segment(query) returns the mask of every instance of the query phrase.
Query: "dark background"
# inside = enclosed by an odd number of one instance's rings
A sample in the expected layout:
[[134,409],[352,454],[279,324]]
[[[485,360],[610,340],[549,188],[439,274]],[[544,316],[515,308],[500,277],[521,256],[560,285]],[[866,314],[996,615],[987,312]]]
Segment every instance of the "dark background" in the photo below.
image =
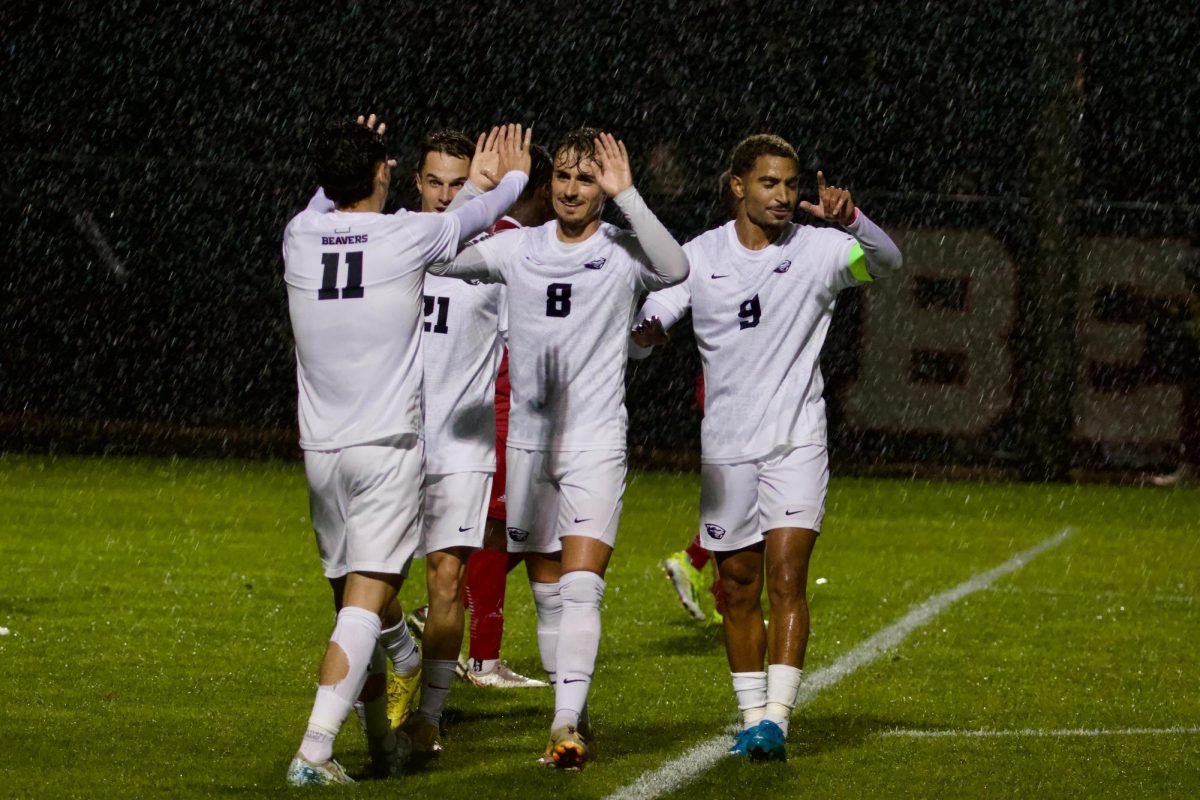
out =
[[[805,169],[822,169],[883,224],[987,227],[1019,257],[1023,285],[1038,286],[1047,236],[1115,235],[1198,238],[1199,22],[1187,3],[810,3],[413,4],[362,0],[291,11],[267,2],[17,4],[3,17],[3,161],[0,230],[5,258],[0,305],[0,447],[105,452],[295,455],[295,384],[278,240],[315,185],[304,156],[320,121],[372,110],[390,123],[389,143],[408,165],[425,130],[449,125],[473,132],[504,120],[533,124],[542,143],[581,123],[612,130],[630,145],[638,187],[675,234],[685,241],[720,219],[716,181],[732,146],[746,134],[773,131],[795,143]],[[1067,466],[1105,467],[1104,453],[1068,442],[1049,457],[1028,446],[1055,417],[1018,391],[1017,411],[986,447],[966,448],[939,440],[857,434],[838,426],[838,385],[854,372],[858,298],[846,294],[826,349],[834,453],[848,463],[1037,461],[1051,478]],[[698,361],[684,325],[668,355],[630,370],[631,445],[640,453],[695,454],[699,433],[693,391]],[[1026,297],[1014,346],[1019,363],[1044,365],[1017,375],[1027,385],[1052,360],[1044,314]],[[408,178],[397,183],[392,204],[414,204]]]

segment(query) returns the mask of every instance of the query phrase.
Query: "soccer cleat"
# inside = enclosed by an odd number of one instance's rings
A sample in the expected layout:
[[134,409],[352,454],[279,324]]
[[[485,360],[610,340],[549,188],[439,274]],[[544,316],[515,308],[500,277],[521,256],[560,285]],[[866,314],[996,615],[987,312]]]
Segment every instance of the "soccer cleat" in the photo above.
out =
[[680,551],[668,557],[662,564],[662,568],[671,581],[677,595],[684,608],[694,619],[704,620],[706,616],[700,605],[700,592],[704,589],[702,574],[691,565],[686,552]]
[[746,744],[746,752],[750,759],[757,762],[770,761],[786,761],[785,735],[779,725],[769,720],[764,719],[753,728]]
[[564,725],[552,731],[543,761],[548,757],[556,768],[569,770],[580,770],[587,759],[588,748],[583,737],[575,725]]
[[429,722],[423,715],[415,714],[407,718],[400,731],[407,737],[411,761],[418,766],[423,766],[439,757],[443,748],[440,737],[439,726]]
[[[482,687],[507,688],[530,688],[547,687],[549,683],[522,675],[516,672],[508,665],[500,659],[490,671],[477,671],[473,668],[467,670],[466,679],[472,684]],[[477,659],[472,666],[481,664]]]
[[422,606],[417,608],[406,616],[406,622],[414,639],[421,641],[428,616],[428,606]]
[[728,751],[728,755],[740,758],[749,758],[748,746],[751,739],[756,734],[757,724],[742,730],[736,734],[733,744]]
[[410,755],[411,746],[407,735],[402,731],[390,731],[385,739],[373,742],[368,741],[368,749],[370,756],[370,768],[372,777],[379,778],[399,777],[403,775]]
[[290,786],[315,786],[352,784],[356,782],[349,777],[339,763],[332,759],[319,763],[310,762],[298,752],[292,760],[287,771],[286,780]]
[[417,671],[409,676],[402,676],[395,674],[394,670],[388,669],[387,676],[388,705],[387,712],[389,721],[393,729],[399,728],[404,721],[417,706],[419,699],[417,691],[420,685],[421,670],[419,665]]
[[1195,476],[1187,465],[1180,465],[1175,472],[1166,474],[1154,475],[1149,478],[1149,482],[1153,485],[1163,487],[1190,488],[1196,484]]

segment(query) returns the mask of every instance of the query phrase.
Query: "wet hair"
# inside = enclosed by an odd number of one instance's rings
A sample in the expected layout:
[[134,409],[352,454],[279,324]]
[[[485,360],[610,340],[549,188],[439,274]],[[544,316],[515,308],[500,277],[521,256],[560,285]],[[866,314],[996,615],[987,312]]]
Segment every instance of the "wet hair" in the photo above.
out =
[[752,171],[759,157],[764,156],[774,156],[791,159],[798,164],[798,157],[793,147],[785,140],[773,134],[758,134],[747,137],[737,144],[731,155],[728,170],[729,174],[743,178]]
[[595,160],[596,153],[595,140],[601,132],[596,128],[584,127],[574,130],[564,135],[559,141],[554,152],[554,163],[558,162],[561,156],[564,160],[564,165],[568,167],[577,167],[582,161]]
[[365,126],[349,119],[341,119],[326,126],[319,136],[313,151],[313,159],[319,183],[328,198],[339,206],[348,206],[371,196],[374,190],[375,174],[379,164],[387,161],[387,153],[382,137]]
[[451,129],[435,130],[426,135],[422,142],[419,159],[416,169],[418,175],[423,172],[426,160],[430,153],[441,153],[456,158],[473,159],[475,152],[475,143],[461,131]]
[[548,151],[543,146],[534,144],[530,147],[531,164],[528,183],[522,193],[521,200],[530,197],[540,189],[546,187],[550,184],[553,170],[553,163]]

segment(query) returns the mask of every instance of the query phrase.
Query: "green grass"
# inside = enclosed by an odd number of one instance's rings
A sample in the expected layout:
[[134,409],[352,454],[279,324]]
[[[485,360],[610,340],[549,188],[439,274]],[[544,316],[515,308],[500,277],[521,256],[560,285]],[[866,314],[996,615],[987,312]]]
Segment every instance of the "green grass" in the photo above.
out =
[[[813,631],[807,668],[820,669],[919,603],[1069,526],[1075,535],[1016,573],[955,604],[891,653],[848,676],[795,713],[787,764],[759,766],[725,759],[675,796],[750,797],[979,796],[1192,797],[1200,795],[1200,735],[906,739],[880,736],[887,729],[1120,729],[1200,726],[1200,613],[1200,492],[1121,488],[835,479],[811,573]],[[12,632],[0,638],[0,785],[13,797],[292,795],[281,782],[310,710],[315,673],[333,618],[309,527],[302,469],[297,464],[29,457],[0,455],[0,553],[4,566],[0,623]],[[549,690],[504,692],[457,685],[450,696],[445,754],[434,770],[393,782],[365,783],[335,794],[374,797],[600,798],[715,734],[733,719],[734,705],[718,629],[690,622],[679,609],[656,563],[691,537],[698,489],[695,475],[631,475],[620,537],[608,578],[600,667],[591,700],[600,758],[580,775],[535,769],[552,708]],[[521,672],[538,673],[532,606],[524,577],[510,576],[505,655]],[[339,755],[352,773],[365,766],[365,742],[352,721],[337,742]],[[414,580],[402,594],[409,605],[423,593]]]

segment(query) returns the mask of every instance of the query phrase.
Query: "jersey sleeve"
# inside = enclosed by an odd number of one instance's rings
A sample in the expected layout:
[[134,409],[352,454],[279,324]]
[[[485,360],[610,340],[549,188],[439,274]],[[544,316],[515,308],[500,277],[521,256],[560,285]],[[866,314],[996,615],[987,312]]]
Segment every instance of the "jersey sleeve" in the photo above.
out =
[[460,224],[458,218],[450,214],[445,214],[422,212],[401,212],[396,215],[397,222],[403,225],[414,241],[415,248],[422,263],[447,262],[454,258],[458,251],[460,231]]
[[517,249],[522,238],[522,230],[511,230],[502,232],[466,248],[450,262],[433,264],[427,268],[431,274],[468,280],[472,279],[490,283],[507,283],[506,271],[510,257]]
[[898,271],[903,265],[902,256],[898,248],[887,234],[858,209],[854,221],[845,228],[845,232],[833,232],[838,238],[834,259],[835,266],[832,283],[836,291],[872,282],[876,277],[884,277]]

